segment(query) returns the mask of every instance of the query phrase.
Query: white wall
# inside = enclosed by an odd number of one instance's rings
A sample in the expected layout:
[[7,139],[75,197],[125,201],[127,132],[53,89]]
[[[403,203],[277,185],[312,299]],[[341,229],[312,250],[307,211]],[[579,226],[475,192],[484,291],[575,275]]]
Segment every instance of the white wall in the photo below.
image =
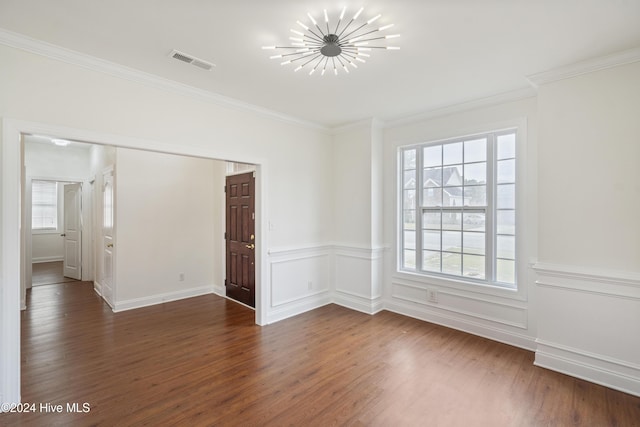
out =
[[[143,305],[147,302],[213,292],[215,286],[222,287],[224,282],[224,271],[222,267],[224,255],[219,244],[223,239],[223,230],[220,225],[224,212],[223,193],[224,181],[220,179],[225,167],[224,162],[212,160],[118,148],[117,153],[117,180],[116,189],[117,225],[115,241],[116,251],[116,310]],[[180,274],[184,274],[184,279],[180,281]]]
[[544,84],[539,89],[538,100],[540,115],[539,176],[539,262],[536,266],[538,273],[539,332],[536,364],[640,395],[640,220],[640,169],[638,165],[640,150],[638,139],[640,132],[640,63],[631,64]]
[[[385,307],[390,310],[529,349],[535,349],[535,312],[532,306],[533,292],[533,278],[529,266],[530,258],[534,257],[537,251],[536,179],[537,161],[536,145],[537,105],[535,96],[524,99],[433,117],[392,124],[384,130],[384,229],[385,241],[392,247],[385,258]],[[398,272],[396,243],[398,239],[397,214],[397,169],[398,147],[411,144],[433,141],[510,127],[519,126],[521,134],[519,150],[518,179],[520,184],[517,202],[517,209],[519,213],[518,246],[518,292],[472,285]],[[428,301],[428,291],[436,291],[438,303]]]

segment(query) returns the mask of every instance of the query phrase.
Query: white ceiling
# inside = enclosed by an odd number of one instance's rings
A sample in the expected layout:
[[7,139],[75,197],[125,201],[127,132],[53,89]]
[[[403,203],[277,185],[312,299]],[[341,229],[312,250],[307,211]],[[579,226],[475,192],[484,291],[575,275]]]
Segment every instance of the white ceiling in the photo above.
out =
[[[330,127],[371,117],[388,120],[528,87],[526,76],[585,60],[640,46],[640,0],[316,0],[239,0],[234,2],[211,0],[0,0],[0,27],[8,30],[255,105]],[[398,51],[374,51],[368,62],[349,74],[312,76],[268,58],[273,52],[262,50],[260,46],[286,43],[297,19],[308,23],[307,11],[319,18],[324,8],[337,16],[344,5],[351,14],[364,5],[363,17],[369,18],[381,12],[380,25],[395,23],[394,30],[402,36],[394,40],[402,49]],[[213,71],[205,71],[167,57],[173,48],[217,64]]]

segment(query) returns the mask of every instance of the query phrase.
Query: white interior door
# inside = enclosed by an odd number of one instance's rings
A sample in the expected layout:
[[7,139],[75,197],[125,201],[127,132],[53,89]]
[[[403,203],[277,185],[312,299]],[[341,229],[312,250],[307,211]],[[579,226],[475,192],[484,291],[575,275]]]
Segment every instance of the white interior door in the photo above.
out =
[[114,250],[114,187],[113,170],[109,169],[103,173],[103,205],[102,226],[103,256],[101,280],[103,298],[113,307],[113,290]]
[[64,225],[63,229],[64,247],[64,252],[63,273],[65,277],[81,280],[81,231],[82,227],[81,216],[81,203],[82,197],[81,184],[77,183],[64,185]]

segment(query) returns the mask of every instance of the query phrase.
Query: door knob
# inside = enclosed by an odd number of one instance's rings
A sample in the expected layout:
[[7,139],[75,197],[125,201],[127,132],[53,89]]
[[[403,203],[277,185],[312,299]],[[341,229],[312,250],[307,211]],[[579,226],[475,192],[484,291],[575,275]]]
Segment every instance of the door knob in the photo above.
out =
[[112,248],[113,246],[112,242],[111,244],[110,242],[108,245],[107,243],[107,248]]
[[247,246],[245,247],[249,249],[253,249],[255,248],[255,244],[251,243],[253,244],[248,245],[244,245]]
[[65,237],[66,235],[67,234],[64,233],[60,234],[60,236]]

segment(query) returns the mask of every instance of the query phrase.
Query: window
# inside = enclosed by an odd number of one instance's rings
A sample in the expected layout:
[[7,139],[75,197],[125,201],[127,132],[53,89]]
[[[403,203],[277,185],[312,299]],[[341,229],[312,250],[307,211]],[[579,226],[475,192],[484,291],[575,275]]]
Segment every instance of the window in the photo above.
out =
[[401,201],[400,270],[423,274],[461,277],[474,282],[516,289],[515,256],[516,130],[507,130],[434,143],[428,143],[401,148]]
[[32,183],[32,230],[57,230],[58,224],[58,204],[57,183],[54,181],[38,181],[34,180]]

